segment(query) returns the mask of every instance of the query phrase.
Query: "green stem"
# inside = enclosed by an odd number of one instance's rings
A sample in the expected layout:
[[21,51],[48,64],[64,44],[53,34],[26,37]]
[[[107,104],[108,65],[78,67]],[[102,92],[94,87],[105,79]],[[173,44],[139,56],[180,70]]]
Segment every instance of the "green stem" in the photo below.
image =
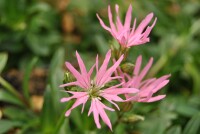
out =
[[65,112],[70,108],[68,107],[72,105],[72,101],[71,100],[63,111],[59,118],[57,123],[55,129],[54,133],[57,134],[59,132],[60,128],[62,125],[66,117],[65,116]]
[[123,116],[124,112],[119,112],[118,117],[113,126],[113,132],[115,130],[117,126],[120,122],[120,121]]

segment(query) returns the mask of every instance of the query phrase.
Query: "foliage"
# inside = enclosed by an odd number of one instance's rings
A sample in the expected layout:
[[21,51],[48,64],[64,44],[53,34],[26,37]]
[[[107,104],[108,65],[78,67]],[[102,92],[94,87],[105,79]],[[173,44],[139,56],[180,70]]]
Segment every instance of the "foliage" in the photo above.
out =
[[[96,129],[92,118],[87,116],[86,113],[80,114],[79,109],[74,110],[72,114],[69,118],[65,118],[64,113],[71,105],[70,103],[64,104],[59,102],[63,94],[59,86],[62,82],[64,73],[63,64],[65,60],[74,62],[74,56],[72,52],[78,50],[89,68],[95,59],[94,55],[97,51],[100,56],[104,56],[109,47],[105,45],[114,42],[109,34],[102,29],[96,17],[97,11],[104,20],[107,16],[106,7],[110,3],[112,7],[116,3],[120,4],[121,17],[124,17],[127,8],[130,3],[133,5],[133,15],[140,20],[149,12],[153,12],[158,19],[156,25],[151,34],[151,42],[145,45],[132,48],[128,59],[133,62],[139,54],[143,54],[143,59],[147,61],[152,55],[154,58],[154,65],[148,76],[159,76],[171,72],[171,78],[168,86],[164,91],[167,95],[166,99],[152,104],[146,104],[136,103],[130,112],[127,113],[114,130],[115,134],[128,133],[161,134],[198,134],[200,131],[200,65],[200,49],[199,45],[200,39],[200,19],[199,15],[200,11],[200,2],[197,0],[184,0],[156,1],[151,0],[127,1],[118,0],[114,1],[98,0],[59,0],[55,1],[51,0],[1,0],[0,3],[0,99],[0,133],[29,133],[38,134],[56,133],[60,134],[65,133],[111,133],[105,125],[100,131]],[[30,81],[32,77],[33,69],[41,68],[47,70],[44,89],[41,92],[40,96],[44,102],[42,108],[35,109],[36,105],[33,100],[35,93],[31,93]],[[23,76],[19,87],[17,87],[6,77],[12,69],[17,69]],[[114,125],[118,116],[110,114],[111,120]]]

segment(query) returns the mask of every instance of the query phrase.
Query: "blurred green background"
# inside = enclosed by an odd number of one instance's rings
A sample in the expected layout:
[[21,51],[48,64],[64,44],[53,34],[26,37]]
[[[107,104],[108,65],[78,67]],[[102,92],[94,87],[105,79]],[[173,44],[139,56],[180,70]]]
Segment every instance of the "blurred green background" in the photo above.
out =
[[[155,76],[158,77],[165,74],[171,74],[170,82],[167,87],[161,90],[160,93],[164,93],[168,95],[164,100],[155,103],[135,104],[133,109],[125,114],[126,116],[114,130],[116,134],[200,134],[200,4],[199,0],[167,0],[163,1],[149,0],[109,0],[50,0],[0,0],[0,133],[15,134],[67,134],[82,133],[86,134],[107,133],[111,133],[106,126],[102,123],[102,129],[98,130],[93,122],[92,116],[87,117],[87,110],[81,115],[79,109],[74,110],[69,118],[63,118],[63,110],[69,108],[70,103],[61,104],[59,101],[63,94],[58,86],[62,83],[65,69],[64,62],[66,59],[76,66],[75,51],[78,50],[89,68],[93,64],[97,53],[103,57],[109,48],[109,44],[113,40],[110,34],[101,27],[95,13],[100,15],[107,25],[108,24],[107,7],[109,3],[114,10],[114,5],[119,3],[121,19],[124,17],[129,5],[132,4],[133,8],[132,15],[138,19],[139,23],[148,13],[153,12],[158,19],[156,25],[150,35],[152,41],[144,45],[136,46],[131,48],[128,59],[133,63],[137,56],[142,54],[145,64],[150,57],[154,57],[154,64],[148,76],[151,77]],[[112,123],[117,119],[115,113],[108,113]],[[141,122],[137,115],[144,116],[145,120]]]

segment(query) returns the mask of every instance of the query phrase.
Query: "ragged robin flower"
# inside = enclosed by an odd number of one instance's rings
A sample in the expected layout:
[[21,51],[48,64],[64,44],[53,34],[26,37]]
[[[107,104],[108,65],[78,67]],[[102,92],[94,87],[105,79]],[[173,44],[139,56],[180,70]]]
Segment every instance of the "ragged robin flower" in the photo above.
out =
[[106,30],[110,32],[112,36],[116,39],[123,48],[128,48],[132,46],[144,44],[150,41],[150,39],[149,35],[154,26],[156,22],[157,18],[156,18],[151,26],[148,26],[153,17],[153,13],[148,14],[142,21],[138,26],[136,29],[136,19],[135,17],[133,25],[131,28],[132,14],[132,6],[130,5],[126,14],[124,25],[120,19],[119,14],[119,6],[117,5],[115,5],[115,9],[117,14],[116,17],[116,25],[113,21],[113,17],[111,12],[111,8],[112,7],[108,6],[108,15],[109,19],[110,27],[106,26],[97,13],[97,16],[98,18],[102,27]]
[[[75,103],[73,104],[71,108],[67,110],[65,116],[69,116],[72,110],[78,106],[82,104],[82,112],[83,112],[86,102],[90,101],[91,103],[90,108],[88,114],[89,116],[92,112],[93,114],[94,120],[96,124],[97,128],[101,128],[101,126],[99,122],[99,116],[100,116],[104,123],[112,130],[112,126],[110,120],[105,111],[105,109],[110,111],[114,111],[114,109],[107,106],[103,103],[103,100],[106,100],[112,104],[118,109],[119,109],[118,105],[114,102],[123,102],[124,100],[117,95],[123,94],[127,94],[131,93],[134,94],[138,92],[138,89],[132,88],[124,88],[120,86],[124,83],[120,83],[109,87],[105,87],[106,84],[111,81],[115,79],[119,79],[120,77],[121,76],[117,76],[113,77],[112,75],[123,59],[123,55],[110,67],[108,69],[108,64],[110,60],[111,56],[111,51],[109,50],[106,55],[104,60],[103,63],[99,69],[98,64],[98,55],[96,58],[96,62],[91,68],[88,73],[85,66],[85,65],[77,51],[76,55],[80,70],[80,72],[79,72],[68,62],[66,62],[66,66],[71,73],[75,77],[76,81],[60,85],[60,87],[72,86],[76,86],[82,90],[80,91],[64,91],[71,94],[71,96],[69,97],[65,97],[61,99],[61,102],[67,102],[73,99],[76,99]],[[96,75],[93,80],[91,78],[94,68],[96,68]]]
[[[123,83],[122,87],[127,88],[135,88],[139,89],[139,92],[137,94],[133,94],[129,93],[125,95],[127,100],[134,102],[153,102],[158,101],[164,98],[165,98],[166,95],[159,95],[155,96],[154,94],[160,90],[165,86],[169,83],[168,77],[169,79],[170,75],[165,75],[159,78],[151,78],[145,79],[145,77],[151,67],[153,62],[153,58],[152,57],[143,69],[141,69],[142,60],[142,56],[138,56],[137,60],[136,61],[132,75],[122,72],[122,71],[119,67],[115,73],[117,75],[119,75],[123,78],[118,80],[121,82],[123,82]],[[118,73],[120,74],[117,74]]]

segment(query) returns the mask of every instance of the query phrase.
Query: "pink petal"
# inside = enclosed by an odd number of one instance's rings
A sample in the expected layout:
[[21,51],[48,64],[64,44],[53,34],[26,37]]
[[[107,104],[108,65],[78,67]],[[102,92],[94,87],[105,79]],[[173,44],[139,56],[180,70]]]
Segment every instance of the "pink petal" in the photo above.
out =
[[135,32],[135,34],[141,34],[146,26],[147,26],[153,17],[153,13],[148,14],[145,18],[146,19],[143,19],[141,23],[139,25]]
[[140,56],[142,55],[138,56],[136,61],[133,74],[136,75],[140,74],[139,73],[142,61],[142,56]]
[[106,94],[115,94],[116,95],[130,93],[137,93],[139,90],[135,88],[112,88],[114,89],[110,88],[108,89],[104,89],[102,92]]
[[76,82],[72,82],[60,85],[59,87],[61,87],[72,86],[75,85],[75,86],[79,85],[77,81]]
[[106,81],[107,78],[110,77],[117,68],[122,61],[124,57],[123,54],[118,60],[118,61],[114,63],[114,65],[109,68],[106,72],[107,73],[103,74],[102,79],[101,77],[100,83],[97,84],[100,85],[104,85]]
[[132,16],[132,6],[130,5],[126,14],[126,16],[124,26],[125,29],[130,29],[130,25]]
[[87,92],[78,92],[68,91],[64,91],[71,94],[73,94],[73,96],[69,97],[65,97],[61,99],[61,102],[66,102],[72,99],[76,98],[80,98],[87,95]]
[[151,97],[147,102],[153,102],[158,101],[166,97],[166,95],[159,95],[155,97]]
[[[101,126],[99,122],[99,112],[96,105],[96,101],[95,100],[97,99],[92,99],[91,106],[90,108],[92,109],[90,111],[94,112],[93,113],[94,118],[96,126],[98,127],[96,128],[101,128]],[[90,112],[90,113],[91,113],[92,112]]]
[[104,106],[100,101],[96,100],[94,101],[96,101],[95,104],[98,111],[102,119],[105,123],[111,130],[112,132],[112,126],[110,120],[105,112],[103,108]]
[[111,55],[111,50],[109,50],[106,55],[102,65],[101,66],[99,70],[96,75],[96,85],[99,86],[101,85],[100,82],[102,78],[105,73],[110,59]]
[[153,91],[154,94],[156,92],[168,84],[169,80],[166,80],[164,81],[157,86]]
[[89,97],[87,94],[86,96],[85,96],[78,98],[77,99],[70,109],[66,111],[68,112],[65,113],[65,116],[69,116],[72,110],[78,106],[82,104],[84,104],[84,106],[87,101]]
[[110,32],[111,32],[111,29],[105,25],[101,18],[100,18],[98,14],[96,14],[96,15],[99,20],[102,27],[106,30]]
[[84,79],[85,83],[87,86],[88,88],[90,86],[90,82],[87,76],[87,71],[83,61],[77,51],[76,50],[76,55],[79,66],[79,67],[81,71],[82,77],[83,75],[83,81]]
[[134,34],[136,26],[136,17],[134,20],[133,26],[131,31],[130,36],[134,36]]
[[66,62],[66,65],[69,70],[77,80],[80,84],[82,88],[86,88],[87,90],[88,87],[86,83],[84,81],[80,73],[68,62]]
[[150,58],[149,62],[147,64],[141,72],[139,76],[141,80],[142,80],[149,70],[152,65],[153,61],[153,58]]
[[147,27],[146,31],[144,33],[143,38],[147,38],[149,35],[151,31],[155,25],[157,20],[157,19],[156,17],[151,27]]
[[119,101],[120,102],[124,100],[119,97],[119,96],[105,93],[102,93],[101,96],[106,99],[108,100]]
[[117,22],[117,27],[118,31],[122,31],[123,30],[123,26],[120,19],[119,14],[119,7],[116,3],[115,8],[117,15],[117,20],[116,24]]
[[77,51],[76,50],[76,55],[77,59],[81,72],[83,75],[87,75],[87,71],[82,59]]
[[[122,99],[116,95],[106,94],[101,94],[101,96],[111,103],[116,107],[117,107],[118,110],[120,110],[117,104],[113,102],[114,101],[121,102],[123,102],[123,99]],[[113,100],[113,101],[112,101],[112,100]]]
[[115,37],[117,37],[117,33],[116,28],[113,22],[111,10],[110,6],[108,6],[108,13],[109,21],[111,29],[111,34]]
[[92,80],[90,79],[92,74],[95,67],[95,64],[94,64],[89,71],[87,75],[89,82]]

